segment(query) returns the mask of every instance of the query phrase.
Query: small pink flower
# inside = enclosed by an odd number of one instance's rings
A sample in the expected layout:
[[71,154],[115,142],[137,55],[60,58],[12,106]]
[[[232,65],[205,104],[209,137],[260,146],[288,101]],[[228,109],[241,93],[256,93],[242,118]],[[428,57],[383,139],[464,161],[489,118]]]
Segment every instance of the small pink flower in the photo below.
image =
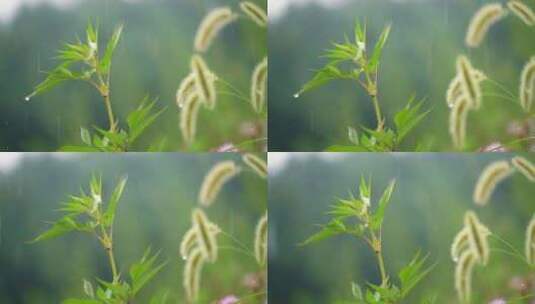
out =
[[505,304],[508,303],[504,300],[506,299],[500,298],[496,298],[498,299],[494,299],[489,302],[489,304]]
[[236,296],[232,295],[228,295],[218,301],[218,304],[233,304],[238,303],[239,300]]

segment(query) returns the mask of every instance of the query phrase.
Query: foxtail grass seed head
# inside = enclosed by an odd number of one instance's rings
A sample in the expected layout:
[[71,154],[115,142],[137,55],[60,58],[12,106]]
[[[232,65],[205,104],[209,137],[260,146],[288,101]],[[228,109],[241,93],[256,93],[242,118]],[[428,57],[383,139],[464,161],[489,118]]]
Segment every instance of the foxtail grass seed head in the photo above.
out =
[[473,267],[474,267],[476,260],[474,253],[470,251],[464,251],[461,255],[456,265],[455,270],[455,286],[458,296],[460,303],[465,304],[470,304]]
[[197,31],[194,43],[195,50],[199,52],[204,52],[208,50],[213,41],[217,36],[220,31],[226,26],[236,20],[237,15],[233,13],[229,7],[221,7],[213,10],[206,15],[202,21]]
[[479,109],[481,102],[481,98],[482,94],[481,91],[480,82],[476,78],[476,70],[472,66],[470,62],[465,55],[458,56],[456,65],[457,69],[457,73],[459,76],[461,87],[463,97],[467,98],[470,103],[471,108]]
[[[458,100],[463,96],[463,92],[461,84],[461,80],[459,75],[456,75],[451,81],[448,87],[446,95],[446,100],[449,108],[453,108],[457,100]],[[483,81],[488,78],[483,72],[478,70],[474,70],[474,78],[478,83]]]
[[240,7],[243,12],[253,21],[258,25],[262,27],[266,27],[267,25],[267,15],[265,11],[257,5],[251,2],[247,1],[244,1],[240,3]]
[[252,75],[251,84],[251,101],[253,109],[258,113],[262,112],[265,102],[267,98],[267,82],[268,62],[266,56],[255,68]]
[[464,221],[465,227],[468,232],[468,241],[470,248],[479,263],[485,266],[488,262],[490,254],[490,249],[487,238],[489,234],[489,230],[482,224],[480,222],[474,212],[468,211],[465,215]]
[[[181,242],[180,247],[180,254],[182,259],[186,260],[190,255],[194,249],[199,247],[196,231],[194,227],[191,227],[184,235]],[[209,232],[215,236],[221,232],[220,228],[216,225],[210,222],[209,227]]]
[[176,94],[176,102],[178,107],[181,108],[183,107],[185,102],[190,95],[196,93],[196,89],[195,74],[191,73],[187,76],[187,77],[183,79],[178,88]]
[[456,262],[459,260],[460,256],[465,250],[469,248],[469,232],[467,228],[463,227],[455,237],[451,247],[451,252],[450,250],[451,257],[454,262]]
[[512,159],[512,163],[515,168],[521,173],[529,180],[532,182],[535,182],[535,165],[528,160],[522,157],[518,156],[517,156]]
[[195,82],[197,89],[197,91],[206,107],[206,108],[210,109],[214,109],[216,104],[216,97],[217,99],[215,84],[215,77],[213,77],[205,62],[200,55],[193,55],[191,59],[191,69],[195,77]]
[[201,100],[197,94],[193,94],[188,96],[180,113],[180,128],[185,142],[190,144],[194,141],[196,133],[197,125],[198,112],[201,104]]
[[248,153],[244,155],[243,154],[242,158],[245,163],[246,164],[262,178],[266,178],[268,173],[267,169],[267,165],[265,161],[259,157],[253,154]]
[[184,274],[183,283],[187,298],[190,303],[193,303],[197,301],[198,297],[202,269],[205,262],[205,258],[200,248],[195,248],[190,255],[186,261],[186,264],[184,270]]
[[193,210],[192,216],[193,226],[195,230],[196,238],[198,242],[205,259],[212,263],[214,263],[217,259],[218,247],[216,237],[214,233],[210,229],[210,224],[211,224],[205,214],[202,210],[197,208]]
[[240,168],[232,161],[224,161],[215,165],[204,178],[199,194],[199,201],[201,205],[206,206],[210,206],[214,202],[222,188],[225,183],[235,176],[240,172]]
[[535,56],[533,56],[525,65],[522,71],[521,75],[521,79],[519,92],[520,96],[520,101],[521,105],[525,112],[530,112],[532,104],[534,98],[535,88]]
[[255,251],[255,257],[259,265],[264,266],[266,262],[267,256],[267,252],[268,230],[268,217],[267,212],[264,216],[263,215],[256,226],[254,247]]
[[485,168],[483,172],[480,176],[476,184],[473,196],[474,202],[479,205],[486,205],[486,204],[494,191],[496,187],[499,183],[510,175],[513,171],[507,161],[497,161],[492,163]]
[[465,41],[467,46],[474,48],[479,46],[484,39],[487,33],[492,26],[506,15],[506,11],[500,3],[490,3],[482,6],[475,14],[472,18],[468,27]]
[[530,7],[520,1],[514,0],[507,2],[507,6],[509,9],[511,11],[526,24],[526,25],[531,26],[535,25],[535,14],[531,9]]
[[528,225],[526,232],[526,240],[525,249],[526,259],[529,264],[530,265],[535,266],[535,217],[534,215]]
[[450,135],[451,135],[454,146],[458,149],[462,149],[464,147],[466,135],[466,122],[468,113],[470,109],[470,105],[468,99],[464,98],[460,98],[455,104],[453,108],[450,113],[449,126]]

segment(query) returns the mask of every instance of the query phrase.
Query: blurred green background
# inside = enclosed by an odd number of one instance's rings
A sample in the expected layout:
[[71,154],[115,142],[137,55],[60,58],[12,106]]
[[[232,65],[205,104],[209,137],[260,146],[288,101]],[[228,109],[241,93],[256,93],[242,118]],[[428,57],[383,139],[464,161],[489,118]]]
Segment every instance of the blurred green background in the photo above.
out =
[[[25,103],[24,99],[45,76],[42,72],[52,69],[58,62],[53,59],[63,43],[76,41],[76,37],[84,38],[86,25],[90,20],[99,22],[101,43],[106,43],[116,25],[124,23],[125,27],[121,41],[114,55],[112,73],[112,102],[115,114],[124,125],[127,114],[136,108],[146,95],[159,98],[156,108],[167,108],[165,112],[139,141],[135,148],[141,149],[166,138],[168,144],[166,150],[185,149],[178,126],[178,109],[175,102],[175,94],[180,82],[189,72],[189,63],[193,48],[194,35],[204,15],[212,9],[224,5],[239,11],[237,0],[162,0],[128,3],[116,0],[83,0],[72,6],[61,9],[45,4],[22,7],[12,21],[0,23],[0,146],[2,151],[53,151],[66,144],[80,144],[80,127],[91,128],[95,126],[107,129],[108,125],[104,104],[96,91],[86,83],[78,82],[64,84],[49,92]],[[250,76],[254,67],[266,54],[266,31],[243,17],[240,21],[225,29],[206,55],[207,64],[224,80],[231,83],[249,96]],[[251,134],[251,128],[262,134],[266,119],[254,113],[250,104],[228,95],[221,95],[216,111],[200,111],[197,141],[193,149],[207,151],[227,142],[237,143],[260,137],[259,134]],[[257,145],[246,145],[240,148],[260,150]],[[252,0],[262,6],[266,6],[266,0]]]
[[[358,195],[359,176],[372,177],[372,205],[391,179],[396,179],[397,184],[385,216],[383,228],[383,247],[387,269],[391,274],[391,279],[413,256],[418,250],[430,254],[429,263],[436,263],[434,270],[415,289],[406,303],[418,303],[423,296],[437,295],[437,303],[457,303],[453,282],[454,265],[450,257],[450,247],[452,240],[463,224],[463,214],[470,209],[475,210],[483,223],[493,232],[511,243],[523,253],[526,227],[535,210],[533,203],[534,187],[519,173],[500,184],[486,208],[476,207],[472,202],[473,187],[482,169],[494,160],[511,158],[511,154],[415,154],[397,153],[393,154],[299,153],[270,153],[269,205],[270,227],[269,295],[271,303],[333,303],[337,300],[351,300],[351,281],[358,282],[362,287],[365,282],[379,283],[380,279],[373,253],[361,241],[349,236],[338,236],[303,247],[297,245],[319,230],[317,225],[327,223],[329,217],[326,213],[337,198],[347,198],[350,191]],[[534,272],[527,269],[526,265],[507,255],[492,251],[488,267],[475,267],[473,303],[486,303],[499,297],[510,298],[519,294],[509,286],[522,282],[529,288]]]
[[[384,49],[379,75],[379,98],[389,126],[393,126],[392,121],[394,114],[402,108],[413,93],[419,98],[426,98],[425,108],[432,111],[407,140],[405,149],[417,143],[430,144],[432,150],[453,150],[447,128],[449,111],[445,101],[445,93],[448,85],[455,73],[455,57],[462,53],[468,55],[476,68],[481,69],[491,78],[506,86],[508,90],[517,94],[521,68],[535,52],[534,30],[510,15],[492,28],[481,47],[469,51],[464,45],[465,32],[472,14],[487,0],[439,0],[417,1],[368,0],[324,1],[323,5],[312,4],[302,5],[290,0],[287,12],[270,15],[270,27],[268,36],[270,61],[269,90],[270,101],[268,118],[270,151],[320,151],[333,144],[350,144],[347,138],[347,127],[367,126],[372,129],[376,124],[372,103],[359,86],[349,81],[334,81],[318,89],[305,93],[298,100],[292,97],[313,75],[313,71],[322,67],[326,62],[325,58],[319,58],[332,42],[343,41],[345,33],[352,38],[355,20],[366,22],[370,39],[368,46],[372,46],[385,25],[392,23],[390,37]],[[507,126],[513,119],[526,119],[519,106],[508,100],[496,98],[485,97],[482,110],[469,114],[467,146],[471,151],[494,141],[508,143],[516,139],[507,133]],[[535,0],[525,0],[526,4],[535,7]],[[313,1],[298,1],[309,3]]]
[[[21,154],[1,153],[0,158],[0,303],[57,303],[68,297],[83,297],[82,278],[95,282],[96,277],[107,279],[111,278],[107,257],[97,240],[90,234],[73,233],[54,239],[33,244],[27,243],[48,227],[46,223],[58,219],[61,215],[57,210],[70,194],[77,195],[81,186],[87,191],[92,173],[101,173],[103,178],[103,197],[107,198],[121,176],[128,175],[128,181],[117,211],[114,233],[115,253],[121,273],[126,274],[130,265],[140,259],[145,249],[150,246],[155,250],[161,250],[161,257],[169,262],[142,293],[136,303],[148,303],[148,297],[168,289],[173,303],[184,303],[182,277],[184,263],[179,256],[178,249],[182,236],[191,225],[190,212],[196,205],[198,191],[204,176],[214,164],[221,160],[233,160],[240,162],[239,154],[130,154],[121,156],[112,154]],[[267,184],[250,170],[246,168],[240,176],[226,184],[213,206],[206,210],[208,217],[225,231],[252,249],[256,223],[266,208]],[[201,286],[201,302],[208,303],[230,294],[241,296],[252,293],[243,283],[244,277],[259,270],[254,258],[229,249],[221,249],[218,261],[204,267]],[[220,247],[237,247],[226,237],[219,235]]]

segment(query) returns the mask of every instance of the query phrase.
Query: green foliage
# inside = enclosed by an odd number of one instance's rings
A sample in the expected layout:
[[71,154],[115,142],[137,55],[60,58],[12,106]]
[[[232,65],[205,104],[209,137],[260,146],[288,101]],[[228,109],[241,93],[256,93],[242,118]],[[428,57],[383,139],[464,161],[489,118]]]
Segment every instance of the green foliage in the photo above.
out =
[[[61,147],[59,151],[66,152],[75,152],[79,151],[88,152],[126,152],[131,150],[139,136],[163,113],[164,109],[154,113],[153,107],[158,99],[150,101],[146,96],[137,109],[130,113],[127,119],[128,129],[126,130],[120,129],[116,131],[108,131],[95,127],[96,132],[92,136],[89,131],[81,126],[80,131],[80,135],[82,142],[86,145],[82,146],[69,145]],[[165,146],[155,148],[158,151],[164,150]]]
[[[413,105],[415,97],[411,97],[405,107],[395,115],[394,120],[395,130],[385,126],[385,119],[382,115],[378,95],[378,77],[381,54],[389,36],[391,26],[389,25],[384,28],[369,56],[366,47],[366,27],[362,27],[359,22],[356,22],[354,33],[354,41],[350,41],[346,36],[344,43],[334,43],[332,48],[327,50],[325,56],[329,61],[322,69],[318,70],[312,79],[304,85],[296,95],[296,98],[303,93],[323,85],[335,79],[347,79],[357,82],[369,95],[373,103],[377,121],[377,128],[373,130],[362,126],[363,134],[359,137],[356,129],[348,126],[349,140],[353,145],[333,145],[327,148],[327,152],[384,152],[397,150],[409,132],[417,126],[429,112],[421,112],[422,100]],[[344,68],[343,64],[350,66]]]
[[[431,271],[432,267],[424,267],[428,257],[421,257],[419,253],[405,266],[399,272],[399,286],[392,283],[386,273],[382,253],[382,228],[386,209],[388,206],[395,188],[395,181],[391,181],[378,200],[376,209],[371,211],[372,187],[371,182],[361,177],[359,188],[359,199],[351,195],[349,199],[338,199],[328,213],[332,218],[328,224],[323,226],[321,230],[304,241],[301,245],[307,245],[340,234],[346,234],[354,236],[365,241],[376,255],[381,276],[381,284],[377,285],[368,282],[366,292],[357,284],[352,282],[352,293],[356,303],[369,304],[390,304],[399,303],[408,296],[411,290]],[[352,303],[348,301],[340,303]]]
[[150,101],[148,96],[143,99],[139,107],[128,115],[127,120],[128,130],[118,128],[118,123],[115,119],[112,110],[110,97],[111,93],[110,78],[113,54],[120,40],[123,29],[122,24],[116,28],[106,46],[104,51],[100,50],[98,38],[98,28],[89,22],[86,31],[86,41],[82,43],[79,39],[75,44],[66,43],[63,48],[59,50],[57,58],[62,61],[56,68],[49,72],[47,77],[26,99],[28,100],[33,97],[41,94],[68,80],[81,80],[93,86],[103,98],[108,116],[110,127],[108,131],[94,126],[96,132],[92,135],[86,128],[80,127],[80,138],[85,145],[81,146],[75,145],[66,145],[59,149],[64,152],[125,152],[129,150],[141,134],[163,113],[164,109],[157,111],[153,109],[157,99]]
[[[94,175],[89,184],[90,196],[82,190],[80,196],[70,196],[68,200],[60,210],[67,214],[53,224],[51,228],[38,236],[32,242],[41,241],[57,237],[72,231],[77,231],[91,233],[97,238],[108,255],[114,278],[110,281],[97,279],[98,285],[96,292],[91,282],[84,279],[83,283],[84,291],[88,299],[69,298],[61,303],[70,304],[98,303],[115,304],[130,303],[135,297],[162,269],[167,263],[157,263],[159,253],[152,254],[150,247],[146,250],[142,258],[131,266],[129,270],[130,282],[122,280],[116,268],[115,259],[113,255],[113,225],[117,208],[127,181],[126,177],[121,178],[119,182],[112,192],[105,207],[102,198],[102,179]],[[165,303],[167,296],[154,297],[153,303]]]

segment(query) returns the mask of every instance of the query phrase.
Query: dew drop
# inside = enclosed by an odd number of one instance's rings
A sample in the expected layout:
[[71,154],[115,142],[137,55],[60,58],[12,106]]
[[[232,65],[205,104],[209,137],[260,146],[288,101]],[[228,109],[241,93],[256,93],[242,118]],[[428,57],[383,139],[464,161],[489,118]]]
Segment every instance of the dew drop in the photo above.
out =
[[297,99],[298,97],[299,99],[300,94],[298,93],[296,93],[292,96]]
[[31,98],[28,96],[26,98],[25,96],[25,101],[30,101]]
[[182,259],[185,260],[187,260],[187,256],[183,255],[182,254]]

